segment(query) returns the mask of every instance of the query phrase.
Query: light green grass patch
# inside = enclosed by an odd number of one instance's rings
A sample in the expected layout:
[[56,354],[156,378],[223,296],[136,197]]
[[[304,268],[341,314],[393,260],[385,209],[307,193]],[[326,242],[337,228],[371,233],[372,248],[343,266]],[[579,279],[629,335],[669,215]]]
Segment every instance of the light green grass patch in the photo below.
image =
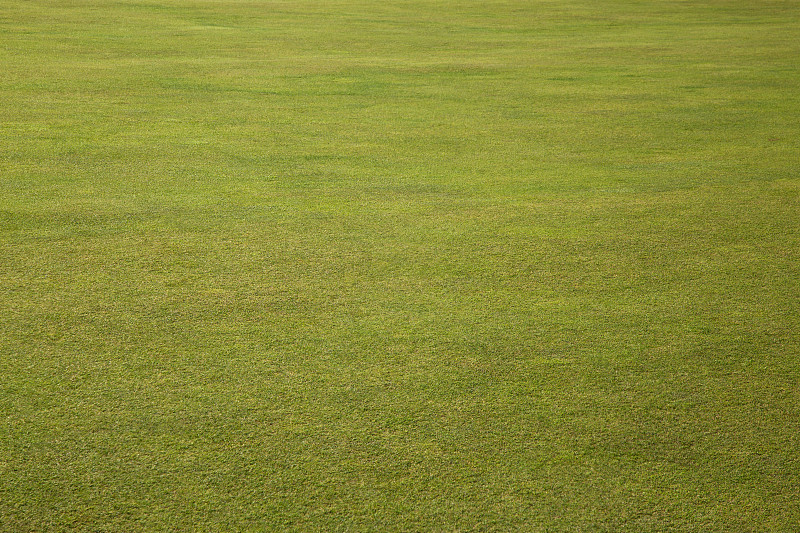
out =
[[0,495],[0,530],[542,531],[786,531],[800,528],[799,399],[797,355],[800,350],[800,183],[798,179],[800,12],[794,2],[591,2],[305,1],[0,2]]

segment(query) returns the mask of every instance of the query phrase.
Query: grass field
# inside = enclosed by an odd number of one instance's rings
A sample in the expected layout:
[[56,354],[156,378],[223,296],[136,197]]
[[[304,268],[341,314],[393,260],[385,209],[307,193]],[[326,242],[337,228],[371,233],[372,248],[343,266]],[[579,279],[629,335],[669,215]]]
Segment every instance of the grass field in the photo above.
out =
[[797,1],[449,0],[0,0],[0,531],[800,531],[800,5]]

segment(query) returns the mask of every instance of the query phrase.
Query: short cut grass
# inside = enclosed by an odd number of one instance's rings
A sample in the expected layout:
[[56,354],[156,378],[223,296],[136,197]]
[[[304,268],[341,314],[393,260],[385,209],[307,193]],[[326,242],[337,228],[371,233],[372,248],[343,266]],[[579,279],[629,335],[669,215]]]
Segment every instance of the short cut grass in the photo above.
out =
[[367,0],[0,0],[0,531],[800,531],[800,176],[800,4],[793,1]]

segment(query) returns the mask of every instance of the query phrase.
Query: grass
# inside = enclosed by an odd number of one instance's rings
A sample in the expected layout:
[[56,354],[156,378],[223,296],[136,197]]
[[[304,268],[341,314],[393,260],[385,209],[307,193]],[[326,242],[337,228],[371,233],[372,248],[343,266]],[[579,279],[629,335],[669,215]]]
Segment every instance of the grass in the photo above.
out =
[[800,529],[800,254],[800,6],[795,2],[581,0],[456,2],[441,0],[222,1],[0,0],[0,478],[0,531],[790,531]]

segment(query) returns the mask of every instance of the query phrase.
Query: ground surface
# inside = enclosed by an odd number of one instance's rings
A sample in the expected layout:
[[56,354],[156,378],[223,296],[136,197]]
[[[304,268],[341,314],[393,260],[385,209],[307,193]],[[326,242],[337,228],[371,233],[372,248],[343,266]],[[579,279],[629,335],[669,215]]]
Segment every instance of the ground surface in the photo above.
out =
[[800,174],[800,4],[793,1],[358,1],[0,0],[0,531],[236,531],[796,531],[800,529]]

